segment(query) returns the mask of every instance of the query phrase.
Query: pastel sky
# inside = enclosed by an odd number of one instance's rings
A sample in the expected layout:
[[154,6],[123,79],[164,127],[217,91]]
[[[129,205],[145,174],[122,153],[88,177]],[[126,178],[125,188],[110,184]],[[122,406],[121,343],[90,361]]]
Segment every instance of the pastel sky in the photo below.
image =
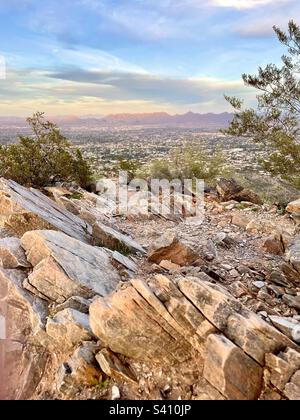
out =
[[109,113],[166,111],[172,113],[191,111],[198,112],[222,112],[230,109],[223,97],[223,93],[244,96],[251,105],[255,97],[255,92],[243,86],[240,76],[243,72],[254,73],[258,66],[272,62],[279,63],[283,48],[276,39],[271,28],[275,24],[284,28],[290,18],[300,23],[300,0],[46,0],[0,0],[0,68],[5,60],[7,77],[0,76],[0,115],[26,116],[37,110],[45,111],[49,115],[100,115]]

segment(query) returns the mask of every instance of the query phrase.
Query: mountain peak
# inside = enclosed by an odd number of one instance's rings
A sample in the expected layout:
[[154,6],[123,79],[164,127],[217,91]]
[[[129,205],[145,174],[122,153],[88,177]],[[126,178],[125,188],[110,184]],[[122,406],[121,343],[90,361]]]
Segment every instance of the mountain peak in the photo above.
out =
[[[163,111],[156,111],[158,112],[138,113],[123,113],[111,114],[104,116],[87,116],[65,115],[52,117],[53,119],[58,125],[63,127],[65,125],[70,127],[78,125],[97,128],[97,127],[142,126],[183,127],[192,127],[204,129],[217,129],[226,127],[232,118],[232,114],[226,112],[218,114],[214,113],[206,113],[202,114],[189,111],[183,114],[178,114],[172,115]],[[25,119],[17,117],[0,117],[0,126],[8,125],[15,126],[25,125]]]

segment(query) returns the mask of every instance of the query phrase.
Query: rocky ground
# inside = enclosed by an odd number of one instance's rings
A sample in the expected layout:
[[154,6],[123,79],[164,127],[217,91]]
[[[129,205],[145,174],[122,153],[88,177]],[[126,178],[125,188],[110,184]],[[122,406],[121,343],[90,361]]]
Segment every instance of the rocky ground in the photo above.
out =
[[[2,180],[0,187],[0,222],[1,226],[0,253],[0,321],[6,323],[6,337],[0,337],[0,369],[5,378],[0,393],[2,398],[29,399],[300,399],[300,237],[299,232],[300,200],[290,203],[286,210],[262,203],[257,195],[231,181],[221,180],[216,192],[206,193],[204,218],[200,221],[190,215],[190,209],[183,199],[184,217],[161,217],[155,214],[116,215],[109,197],[88,193],[70,185],[52,187],[42,192],[22,187],[10,181]],[[135,206],[145,202],[142,192]]]

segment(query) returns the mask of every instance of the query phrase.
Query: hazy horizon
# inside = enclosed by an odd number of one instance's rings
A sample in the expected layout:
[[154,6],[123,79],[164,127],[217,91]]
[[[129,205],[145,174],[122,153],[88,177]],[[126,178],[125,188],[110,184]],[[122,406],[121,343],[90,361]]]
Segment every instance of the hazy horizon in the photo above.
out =
[[[218,112],[195,112],[191,111],[181,112],[172,113],[164,111],[155,111],[153,112],[122,112],[102,114],[62,114],[64,113],[56,114],[45,114],[46,119],[47,118],[97,118],[101,119],[102,118],[106,118],[112,116],[117,116],[126,115],[131,116],[135,115],[139,116],[162,115],[164,114],[172,117],[177,116],[182,116],[190,114],[198,115],[202,116],[209,115],[216,115],[216,116],[224,114],[232,114],[228,111]],[[20,119],[26,119],[32,115],[21,116],[13,115],[6,115],[0,114],[0,118],[5,119],[13,118]]]

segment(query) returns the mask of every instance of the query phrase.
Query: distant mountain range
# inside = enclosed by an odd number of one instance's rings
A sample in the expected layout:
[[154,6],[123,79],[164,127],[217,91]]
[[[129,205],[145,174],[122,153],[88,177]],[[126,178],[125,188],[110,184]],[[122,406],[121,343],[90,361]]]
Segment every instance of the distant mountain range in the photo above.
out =
[[[192,127],[211,130],[223,128],[227,126],[232,119],[233,114],[225,112],[217,114],[215,113],[208,113],[204,114],[189,112],[182,114],[171,115],[165,112],[155,112],[153,113],[131,113],[113,114],[105,116],[90,116],[86,117],[70,116],[53,117],[52,119],[60,126],[69,128],[74,127],[98,128],[111,127],[150,126],[173,127]],[[0,117],[0,127],[23,127],[27,124],[24,118],[14,117]]]

